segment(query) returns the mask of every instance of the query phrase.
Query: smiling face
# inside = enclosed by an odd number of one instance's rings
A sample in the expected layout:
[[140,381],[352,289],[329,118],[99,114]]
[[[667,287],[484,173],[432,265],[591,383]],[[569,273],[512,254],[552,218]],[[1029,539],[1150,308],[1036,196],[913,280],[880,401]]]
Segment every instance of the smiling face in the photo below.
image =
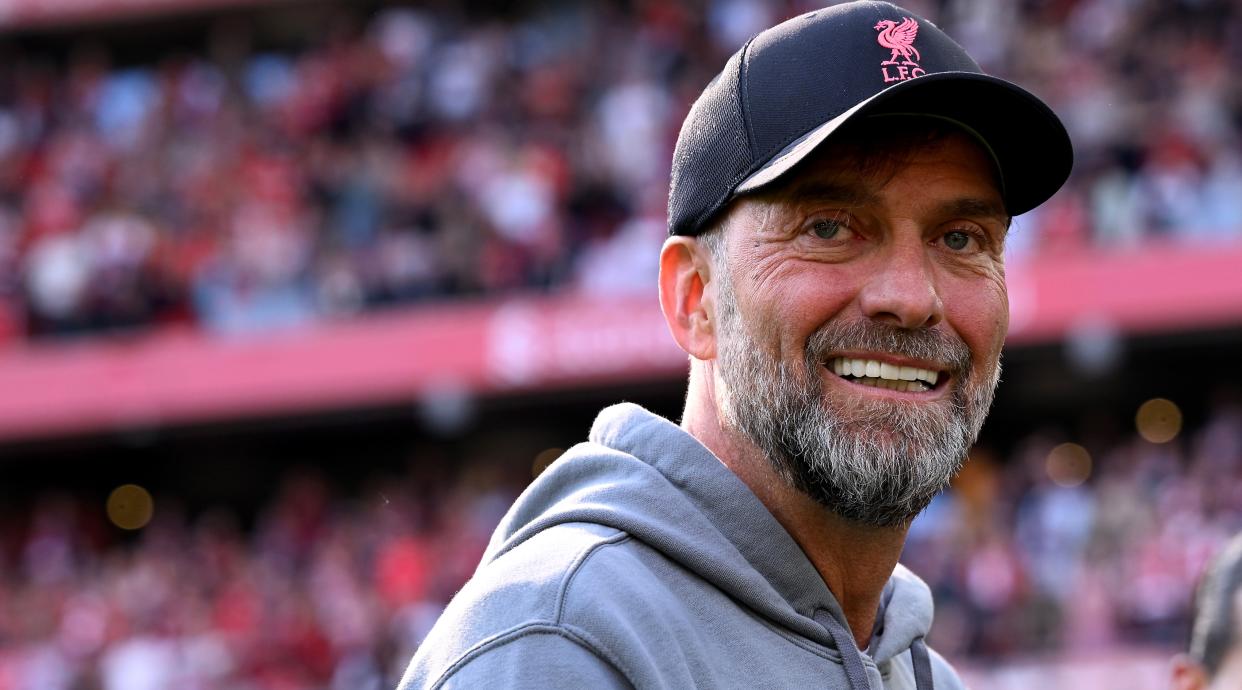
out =
[[989,158],[975,141],[952,130],[905,137],[906,147],[884,149],[883,130],[874,125],[871,132],[851,133],[849,147],[830,144],[790,175],[790,183],[734,202],[718,233],[715,277],[719,390],[722,418],[762,450],[785,479],[846,519],[882,527],[900,524],[915,516],[957,472],[984,419],[999,376],[999,357],[1009,318],[1001,252],[1008,222]]

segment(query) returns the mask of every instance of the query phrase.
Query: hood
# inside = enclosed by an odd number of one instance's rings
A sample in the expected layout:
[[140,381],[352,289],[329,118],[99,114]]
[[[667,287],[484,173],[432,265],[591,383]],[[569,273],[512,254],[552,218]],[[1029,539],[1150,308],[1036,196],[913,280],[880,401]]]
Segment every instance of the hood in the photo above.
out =
[[[841,608],[803,551],[747,486],[698,441],[676,425],[631,403],[606,408],[596,419],[587,442],[574,447],[546,469],[518,499],[493,534],[480,568],[543,530],[562,523],[583,522],[600,524],[627,532],[708,581],[746,607],[774,623],[831,648],[834,640],[814,618],[815,611],[826,610],[843,626],[847,625]],[[899,564],[883,593],[876,634],[871,643],[871,657],[881,663],[909,649],[914,640],[927,634],[932,618],[932,600],[927,585]]]

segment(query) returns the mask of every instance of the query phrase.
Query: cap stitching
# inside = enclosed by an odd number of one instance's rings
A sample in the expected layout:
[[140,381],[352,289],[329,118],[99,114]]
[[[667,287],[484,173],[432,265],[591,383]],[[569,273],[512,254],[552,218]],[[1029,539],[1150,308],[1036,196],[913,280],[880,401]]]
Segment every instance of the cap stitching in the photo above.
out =
[[738,105],[747,140],[748,153],[753,164],[755,156],[755,147],[753,130],[749,115],[749,107],[747,95],[748,91],[747,83],[748,79],[748,64],[747,60],[750,46],[757,36],[752,36],[742,47],[739,58],[739,68],[738,91],[735,95],[738,101]]

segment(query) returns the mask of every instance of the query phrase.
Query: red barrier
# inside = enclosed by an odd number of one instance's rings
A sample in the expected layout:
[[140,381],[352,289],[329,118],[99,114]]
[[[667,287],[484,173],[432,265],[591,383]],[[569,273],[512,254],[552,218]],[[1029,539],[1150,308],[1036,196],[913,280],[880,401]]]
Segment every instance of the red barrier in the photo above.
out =
[[[305,329],[241,338],[219,338],[191,331],[164,331],[127,339],[98,339],[66,344],[18,344],[0,352],[0,441],[156,425],[178,424],[409,402],[443,388],[483,396],[535,390],[562,390],[647,380],[676,380],[685,370],[686,358],[670,339],[653,295],[608,300],[567,297],[440,305],[321,324]],[[1131,254],[1078,254],[1011,266],[1009,274],[1012,309],[1010,345],[1053,342],[1080,325],[1096,324],[1127,334],[1242,325],[1242,250],[1151,247]]]
[[29,28],[83,22],[95,22],[126,18],[142,17],[238,7],[267,5],[290,0],[0,0],[0,28]]

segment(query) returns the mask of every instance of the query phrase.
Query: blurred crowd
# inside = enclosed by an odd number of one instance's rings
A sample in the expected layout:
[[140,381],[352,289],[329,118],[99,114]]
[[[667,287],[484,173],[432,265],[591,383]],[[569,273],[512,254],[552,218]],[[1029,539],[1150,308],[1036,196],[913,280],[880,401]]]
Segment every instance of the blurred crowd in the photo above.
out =
[[[283,327],[397,304],[517,290],[649,291],[662,235],[669,160],[683,113],[728,55],[759,29],[816,5],[806,0],[690,0],[531,4],[503,19],[388,6],[369,16],[349,15],[288,51],[269,50],[234,22],[201,53],[165,53],[138,64],[117,64],[105,43],[84,35],[80,47],[53,56],[10,50],[0,77],[0,337],[21,338],[177,324],[229,333]],[[1157,238],[1195,242],[1242,241],[1242,83],[1233,72],[1242,61],[1242,10],[1230,0],[1032,0],[1010,4],[977,0],[910,0],[904,4],[938,21],[992,72],[1024,84],[1055,106],[1078,146],[1072,183],[1048,205],[1018,222],[1011,252],[1017,257],[1098,246],[1120,250]]]
[[1168,442],[1154,442],[1132,431],[1128,438],[1096,429],[1077,443],[1067,443],[1063,433],[1049,429],[1030,434],[1002,461],[980,447],[950,492],[940,495],[914,523],[903,561],[930,583],[936,599],[936,622],[931,635],[934,645],[949,657],[993,658],[1061,651],[1087,657],[1137,644],[1168,649],[1184,648],[1189,632],[1189,607],[1202,569],[1232,535],[1242,532],[1242,403],[1222,393],[1203,427]]
[[310,470],[293,471],[263,507],[253,525],[243,525],[234,511],[216,505],[187,518],[175,495],[155,494],[153,520],[127,541],[98,503],[55,491],[39,498],[26,518],[5,521],[11,527],[0,541],[0,690],[390,690],[449,598],[474,571],[492,530],[520,489],[471,463],[469,475],[447,483],[419,470],[404,478],[379,481],[351,497],[331,487],[322,475]]
[[[374,481],[356,491],[343,491],[312,472],[293,472],[247,528],[222,506],[188,513],[157,491],[155,519],[130,540],[108,523],[101,505],[63,495],[44,495],[24,520],[9,520],[0,540],[0,690],[377,690],[394,687],[405,665],[450,597],[471,574],[493,528],[516,495],[531,459],[511,458],[510,467],[472,457],[448,464],[416,457],[408,476]],[[1168,651],[1184,646],[1192,593],[1205,562],[1242,523],[1242,404],[1221,400],[1202,425],[1166,443],[1152,443],[1131,432],[1081,441],[1091,460],[1068,474],[1055,465],[1056,433],[1035,431],[1002,462],[981,448],[958,481],[916,520],[903,561],[931,584],[937,600],[931,643],[957,663],[985,668],[997,661],[1104,653],[1145,644]]]

